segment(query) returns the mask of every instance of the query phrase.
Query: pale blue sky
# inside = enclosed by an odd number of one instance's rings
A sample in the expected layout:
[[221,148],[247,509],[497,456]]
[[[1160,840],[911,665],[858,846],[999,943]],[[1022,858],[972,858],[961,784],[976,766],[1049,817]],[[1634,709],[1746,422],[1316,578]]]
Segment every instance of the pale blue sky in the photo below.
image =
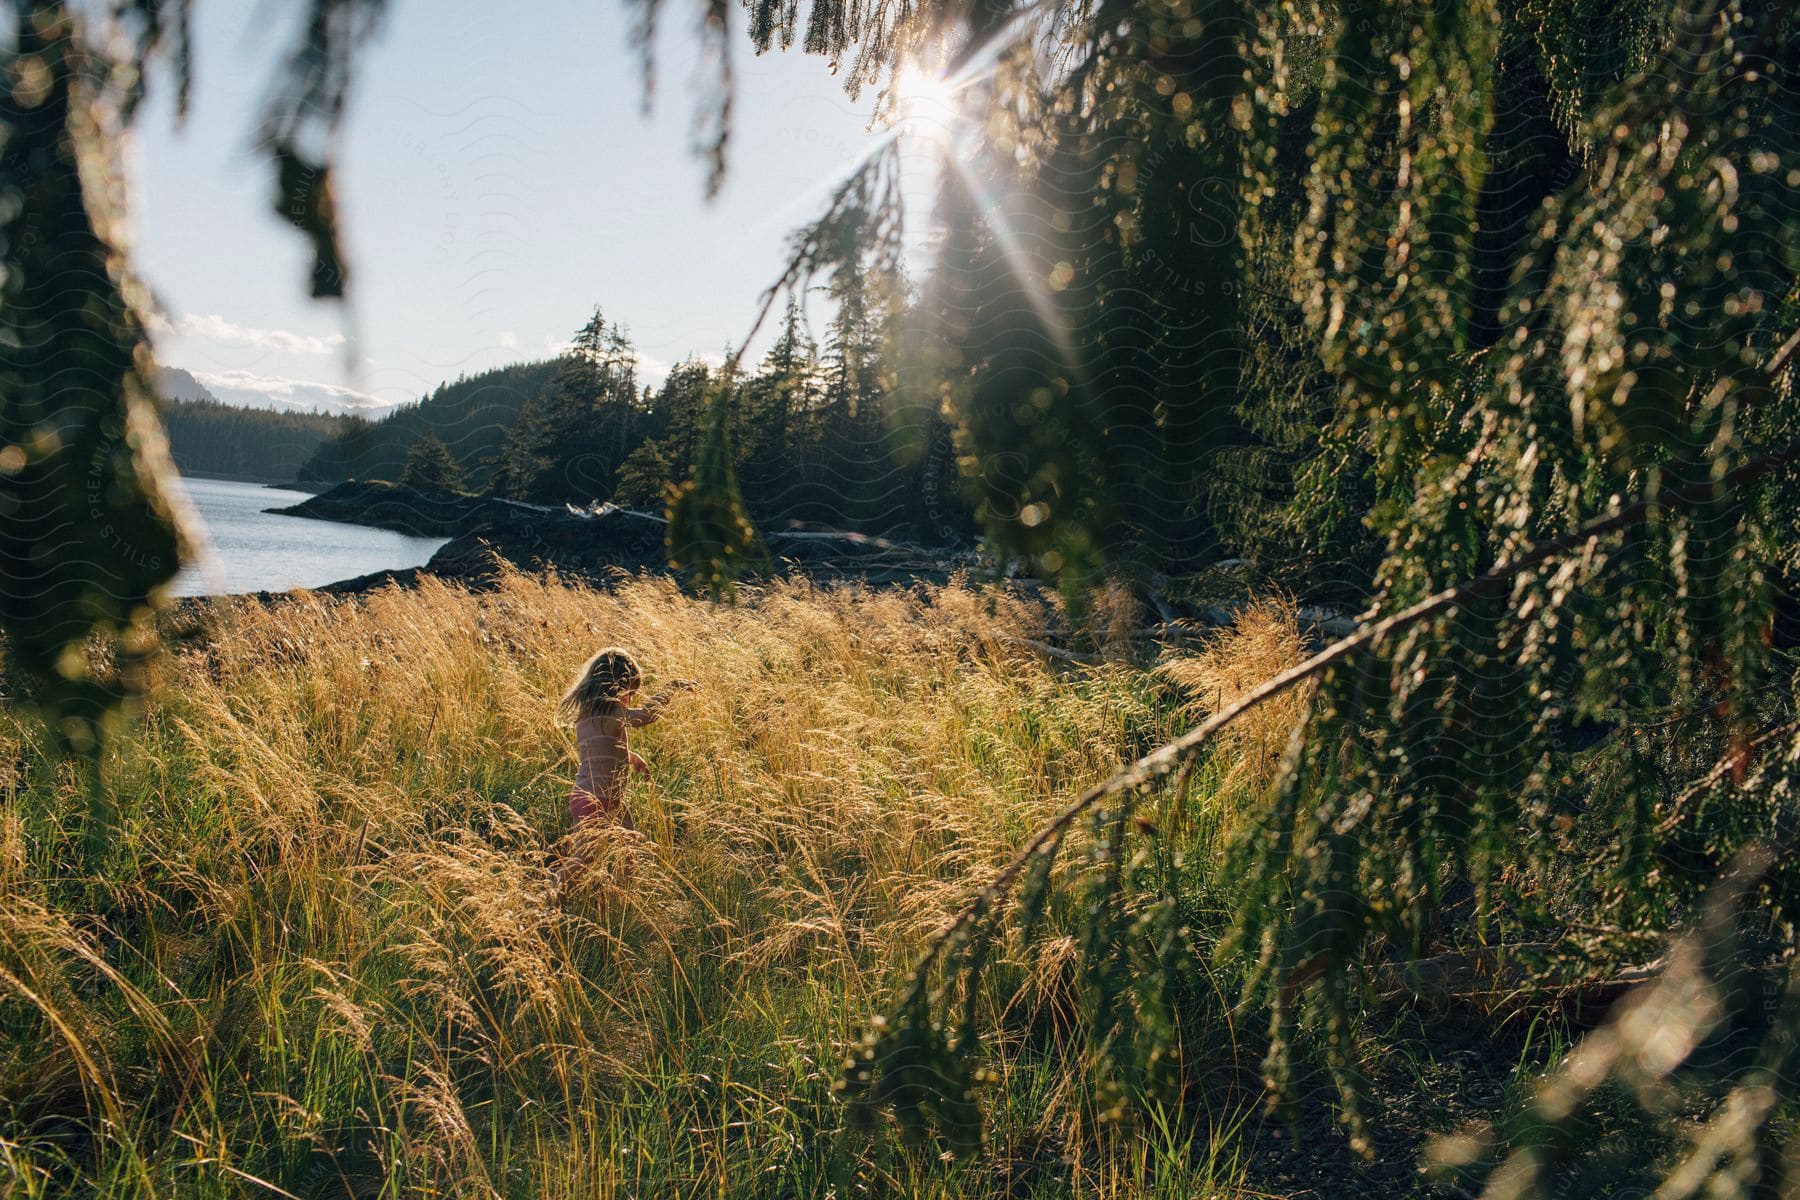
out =
[[664,19],[654,114],[641,114],[642,84],[625,4],[578,0],[494,4],[491,0],[396,0],[380,38],[363,60],[340,160],[340,194],[354,276],[349,309],[306,298],[304,246],[268,211],[269,169],[248,150],[260,100],[297,3],[213,0],[199,5],[193,111],[182,129],[172,127],[166,79],[158,102],[140,117],[132,153],[136,262],[171,319],[158,338],[159,356],[233,399],[411,401],[446,378],[548,353],[598,305],[629,328],[652,378],[688,354],[714,355],[747,331],[763,288],[779,274],[787,233],[817,211],[828,187],[880,136],[867,130],[873,95],[852,104],[822,60],[793,53],[754,57],[740,31],[733,39],[738,86],[729,177],[716,202],[704,201],[704,164],[690,152],[697,48],[689,18],[699,5],[670,0]]

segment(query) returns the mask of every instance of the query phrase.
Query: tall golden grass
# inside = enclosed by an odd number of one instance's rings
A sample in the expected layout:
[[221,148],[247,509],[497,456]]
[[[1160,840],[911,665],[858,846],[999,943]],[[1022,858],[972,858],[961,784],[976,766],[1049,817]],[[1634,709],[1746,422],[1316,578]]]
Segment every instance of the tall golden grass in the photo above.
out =
[[[1237,613],[1232,627],[1204,634],[1198,646],[1167,650],[1156,669],[1177,685],[1189,696],[1189,714],[1196,722],[1228,706],[1270,678],[1304,661],[1308,654],[1295,603],[1283,595],[1273,594],[1253,600]],[[1252,710],[1220,732],[1218,786],[1230,792],[1268,782],[1311,701],[1313,686],[1305,683]]]
[[[272,603],[226,599],[205,607],[202,634],[159,662],[148,706],[101,772],[118,833],[97,876],[74,870],[88,801],[81,776],[48,758],[30,722],[0,715],[0,1195],[282,1196],[1195,1195],[1233,1187],[1229,1124],[1110,1143],[1091,1130],[1076,1043],[1030,1013],[1069,1013],[1066,931],[1030,971],[1018,963],[997,992],[989,1149],[962,1162],[842,1134],[828,1087],[845,1048],[944,919],[1064,797],[1183,727],[1182,701],[1156,674],[1128,663],[1073,668],[1030,649],[1057,615],[1040,602],[977,586],[871,591],[779,582],[718,607],[649,577],[598,590],[514,574],[479,595],[435,581],[349,600],[300,593]],[[682,676],[699,684],[634,740],[655,771],[628,796],[638,828],[588,831],[590,870],[561,890],[572,746],[551,715],[569,672],[603,642],[630,647],[656,682]]]

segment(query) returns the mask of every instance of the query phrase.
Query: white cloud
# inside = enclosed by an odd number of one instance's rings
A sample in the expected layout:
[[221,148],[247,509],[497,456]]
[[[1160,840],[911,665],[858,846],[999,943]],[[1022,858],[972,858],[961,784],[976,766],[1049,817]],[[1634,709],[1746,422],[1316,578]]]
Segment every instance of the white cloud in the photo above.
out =
[[[654,355],[638,354],[637,359],[639,383],[660,388],[677,363]],[[681,361],[697,360],[716,370],[725,364],[725,355],[715,352],[702,352],[685,356]]]
[[498,335],[498,343],[500,347],[508,349],[516,349],[519,345],[519,340],[517,334],[509,330],[502,330]]
[[344,333],[336,332],[321,336],[297,334],[287,330],[263,328],[236,324],[217,314],[186,314],[172,323],[163,318],[153,322],[159,329],[180,335],[191,336],[229,345],[243,345],[299,355],[325,355],[342,347],[346,341]]
[[660,387],[667,377],[672,365],[666,360],[651,356],[639,354],[636,359],[637,369],[640,384],[647,384],[653,387]]
[[262,376],[248,371],[234,370],[223,372],[190,371],[191,375],[223,402],[267,408],[360,413],[375,415],[396,403],[370,394],[328,383],[274,376]]

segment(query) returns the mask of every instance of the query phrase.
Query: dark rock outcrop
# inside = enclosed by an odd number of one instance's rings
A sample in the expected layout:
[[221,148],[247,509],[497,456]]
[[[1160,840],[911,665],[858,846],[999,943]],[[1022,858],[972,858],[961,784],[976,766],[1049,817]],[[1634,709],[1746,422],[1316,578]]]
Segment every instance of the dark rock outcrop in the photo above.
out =
[[[433,492],[381,482],[349,482],[289,508],[269,510],[288,515],[363,524],[417,535],[450,537],[423,567],[384,571],[327,585],[319,591],[356,594],[391,583],[412,585],[423,573],[476,587],[493,580],[503,562],[531,572],[553,569],[566,578],[602,584],[629,574],[672,570],[666,545],[666,522],[661,516],[608,506],[581,511],[445,492]],[[823,578],[849,578],[873,584],[946,581],[953,570],[973,562],[951,550],[938,551],[859,534],[814,530],[764,532],[777,573],[796,572]]]
[[513,513],[449,541],[435,553],[423,569],[440,577],[470,583],[483,582],[497,572],[497,558],[526,571],[554,569],[566,577],[599,582],[623,574],[669,570],[665,540],[666,522],[659,517],[615,508],[587,516],[565,511]]
[[527,515],[539,517],[558,515],[558,510],[495,498],[447,491],[422,489],[383,481],[352,481],[337,485],[296,505],[266,510],[271,513],[370,526],[418,536],[453,537]]

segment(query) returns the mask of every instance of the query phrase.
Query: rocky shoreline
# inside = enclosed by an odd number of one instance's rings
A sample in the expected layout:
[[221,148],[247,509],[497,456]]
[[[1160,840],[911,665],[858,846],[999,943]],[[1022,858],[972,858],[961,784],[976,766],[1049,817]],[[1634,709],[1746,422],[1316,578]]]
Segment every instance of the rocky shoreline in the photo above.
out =
[[525,515],[554,516],[561,510],[444,490],[427,490],[389,482],[352,480],[330,487],[297,504],[264,510],[270,513],[369,526],[415,536],[432,537],[454,537],[491,524],[503,523]]
[[[265,510],[273,513],[371,526],[413,535],[449,538],[422,567],[384,570],[315,587],[314,592],[356,596],[388,585],[413,586],[425,575],[479,589],[492,583],[506,564],[529,573],[553,570],[563,578],[599,585],[640,573],[673,573],[666,546],[667,521],[660,515],[606,505],[580,510],[410,487],[381,481],[352,481],[335,486],[295,506]],[[777,576],[793,574],[879,586],[947,582],[960,571],[979,578],[984,568],[974,553],[960,548],[933,548],[837,530],[762,531]],[[1228,559],[1201,573],[1174,578],[1154,577],[1149,601],[1163,629],[1230,626],[1249,597],[1261,591],[1248,564]],[[1303,604],[1294,613],[1309,637],[1328,640],[1347,635],[1358,625],[1347,609]],[[1042,581],[1014,578],[1012,584],[1032,590],[1043,586]]]
[[[338,485],[297,505],[266,510],[271,513],[365,525],[418,536],[450,538],[423,567],[382,571],[321,586],[316,591],[339,594],[362,593],[389,584],[411,585],[424,575],[476,586],[492,581],[503,562],[527,571],[553,570],[566,578],[603,583],[624,574],[672,571],[666,547],[666,521],[662,516],[605,505],[583,511],[442,491],[431,491],[378,481],[352,481]],[[763,533],[778,572],[853,579],[872,584],[947,581],[955,571],[975,566],[972,555],[952,548],[932,549],[854,533],[793,530]]]

